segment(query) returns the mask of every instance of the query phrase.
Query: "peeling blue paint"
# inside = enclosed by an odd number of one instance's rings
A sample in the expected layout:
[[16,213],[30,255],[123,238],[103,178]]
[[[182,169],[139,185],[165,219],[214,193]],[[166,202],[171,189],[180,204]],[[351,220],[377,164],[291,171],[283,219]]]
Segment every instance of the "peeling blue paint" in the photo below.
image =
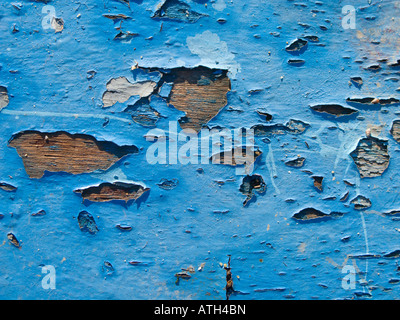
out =
[[[399,296],[398,272],[400,221],[396,215],[399,208],[399,144],[389,130],[400,113],[399,104],[372,103],[373,99],[399,98],[397,36],[400,28],[398,2],[356,0],[347,2],[274,0],[270,1],[249,0],[181,1],[202,17],[189,22],[152,18],[164,1],[131,1],[129,6],[120,1],[107,0],[101,1],[4,1],[0,5],[0,86],[6,88],[9,100],[0,112],[0,181],[16,188],[12,193],[1,188],[0,235],[0,299],[225,299],[226,272],[223,266],[230,256],[235,294],[230,299],[395,299]],[[267,189],[246,205],[240,189],[244,176],[237,175],[234,167],[209,164],[148,164],[145,151],[154,143],[144,138],[150,129],[133,121],[126,107],[140,99],[133,97],[125,103],[103,108],[102,98],[109,80],[124,76],[132,83],[147,80],[150,76],[136,67],[155,69],[149,78],[157,82],[160,75],[157,71],[181,67],[192,68],[200,66],[228,71],[232,90],[227,94],[228,104],[206,125],[232,129],[244,127],[285,125],[292,119],[309,124],[308,129],[299,135],[282,134],[256,138],[255,143],[263,152],[255,165],[253,174],[261,175]],[[30,179],[17,152],[6,145],[13,135],[26,130],[46,132],[62,131],[90,135],[100,141],[110,141],[118,145],[136,145],[141,152],[123,158],[106,171],[74,175],[67,173],[46,173],[41,179]],[[73,190],[115,181],[141,184],[152,189],[145,201],[125,206],[112,202],[85,204]],[[391,161],[383,174],[373,178],[362,178],[350,154],[367,134],[386,141]],[[168,133],[170,120],[176,122],[185,114],[164,101],[171,91],[172,83],[164,83],[159,97],[151,100],[151,107],[161,114],[156,123],[156,128]],[[358,110],[357,114],[340,118],[316,112],[310,106],[333,104]],[[42,28],[45,5],[51,5],[64,24],[62,32]],[[57,283],[56,289],[44,289],[41,284],[43,265],[55,266]],[[99,230],[94,234],[81,232],[78,221],[79,212],[88,212]],[[292,217],[306,208],[313,208],[330,216],[302,223]],[[344,29],[342,7],[347,4],[355,6],[356,29]],[[342,268],[347,265],[356,267],[355,289],[344,290]],[[307,44],[296,56],[285,50],[296,39],[307,39]],[[371,200],[371,207],[355,211],[351,201],[361,195]],[[192,266],[196,271],[177,283],[175,275]],[[284,163],[300,157],[306,158],[303,167],[289,167]],[[372,97],[370,105],[351,104],[347,99]],[[322,192],[315,189],[312,176],[324,176]],[[104,14],[124,14],[132,19],[107,19]],[[163,181],[180,181],[172,188],[159,188]],[[261,109],[273,117],[267,123],[256,111]],[[15,235],[20,248],[11,243],[8,234]],[[129,36],[120,41],[112,40],[121,32]],[[351,82],[353,77],[361,77],[362,84]],[[129,233],[117,226],[131,226]],[[42,210],[47,214],[34,215]]]

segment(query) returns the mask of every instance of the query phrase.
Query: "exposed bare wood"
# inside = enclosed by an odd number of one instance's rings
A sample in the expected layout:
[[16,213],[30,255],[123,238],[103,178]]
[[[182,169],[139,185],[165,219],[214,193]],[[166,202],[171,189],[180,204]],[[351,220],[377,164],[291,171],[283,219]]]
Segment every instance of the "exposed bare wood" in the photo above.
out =
[[128,154],[138,153],[138,148],[135,146],[119,146],[112,142],[104,141],[98,141],[92,136],[81,134],[72,134],[65,132],[44,133],[37,131],[25,131],[15,135],[10,139],[9,146],[15,148],[22,159],[27,173],[32,178],[41,178],[45,171],[54,172],[67,172],[73,174],[79,174],[87,172],[92,172],[96,170],[106,170],[112,165],[124,156]]
[[73,192],[80,193],[82,196],[83,200],[88,200],[94,202],[106,202],[114,200],[121,200],[127,202],[131,200],[137,200],[147,192],[151,189],[150,188],[146,188],[140,185],[127,183],[116,182],[114,183],[103,183],[97,186],[94,186],[83,189],[78,189]]
[[186,113],[186,116],[180,120],[180,125],[182,129],[192,129],[199,132],[202,126],[211,120],[227,103],[227,93],[231,87],[230,80],[227,76],[227,71],[223,70],[219,72],[215,70],[204,67],[198,67],[193,69],[181,68],[173,69],[170,74],[173,78],[173,86],[170,93],[169,102],[177,109]]
[[219,153],[215,154],[210,158],[213,164],[221,164],[234,166],[245,165],[250,165],[255,162],[257,158],[262,154],[262,151],[257,149],[255,150],[251,147],[236,147],[228,151],[223,151]]
[[360,173],[361,178],[370,177],[376,177],[382,175],[389,165],[390,157],[388,151],[388,140],[381,140],[377,138],[371,136],[360,140],[355,150],[350,154],[354,161]]
[[14,186],[10,184],[4,182],[0,182],[0,188],[4,190],[5,191],[12,192],[17,190],[17,187]]

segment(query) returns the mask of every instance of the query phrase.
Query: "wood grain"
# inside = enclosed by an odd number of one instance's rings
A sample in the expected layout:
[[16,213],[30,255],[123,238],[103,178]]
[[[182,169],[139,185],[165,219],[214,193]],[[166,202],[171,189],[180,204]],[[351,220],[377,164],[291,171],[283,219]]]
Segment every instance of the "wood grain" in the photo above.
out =
[[106,182],[99,185],[90,187],[83,189],[78,189],[73,192],[77,193],[81,193],[83,200],[88,200],[94,202],[106,202],[114,200],[121,200],[127,202],[131,200],[137,200],[147,192],[151,189],[142,186],[137,184],[123,183],[119,182],[111,183]]
[[173,69],[169,75],[173,77],[173,86],[169,98],[169,102],[177,109],[186,113],[186,117],[180,119],[180,125],[182,129],[192,129],[199,132],[204,124],[208,123],[227,103],[227,94],[231,87],[230,80],[227,76],[227,71],[223,70],[218,71],[204,67],[197,67],[192,69],[182,68]]
[[104,141],[98,141],[92,136],[81,134],[72,134],[65,132],[44,133],[37,131],[24,131],[13,136],[9,142],[9,146],[16,149],[23,162],[27,174],[32,178],[41,178],[45,171],[54,172],[65,172],[73,174],[79,174],[87,172],[92,172],[96,170],[106,170],[112,165],[124,156],[128,154],[138,153],[137,147],[133,146],[119,146],[112,142]]

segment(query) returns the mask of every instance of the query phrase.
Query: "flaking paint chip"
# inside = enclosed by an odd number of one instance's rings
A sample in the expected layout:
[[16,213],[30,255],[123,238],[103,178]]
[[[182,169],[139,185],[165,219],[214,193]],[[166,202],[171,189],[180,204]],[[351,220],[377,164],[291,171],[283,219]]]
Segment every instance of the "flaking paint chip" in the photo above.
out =
[[64,22],[62,18],[54,17],[53,16],[51,23],[52,28],[55,30],[55,33],[58,33],[63,31],[64,27]]

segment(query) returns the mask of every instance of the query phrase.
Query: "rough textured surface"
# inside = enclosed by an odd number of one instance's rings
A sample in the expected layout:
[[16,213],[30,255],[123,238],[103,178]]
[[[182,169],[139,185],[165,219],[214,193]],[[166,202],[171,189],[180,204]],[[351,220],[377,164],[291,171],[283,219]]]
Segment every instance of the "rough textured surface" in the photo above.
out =
[[394,120],[391,127],[390,132],[393,137],[393,139],[400,143],[400,120]]
[[328,214],[327,214],[317,209],[313,208],[306,208],[293,215],[293,218],[297,220],[312,220],[324,218],[330,215]]
[[3,182],[0,183],[0,188],[6,191],[12,192],[17,190],[17,187],[14,186],[10,184]]
[[359,210],[363,210],[368,208],[371,207],[372,204],[370,200],[364,196],[360,195],[357,196],[357,197],[351,200],[351,204],[355,205],[354,206],[354,209]]
[[387,141],[372,137],[368,137],[360,140],[355,150],[351,153],[351,157],[352,157],[360,173],[361,178],[369,177],[369,178],[378,176],[382,175],[389,165],[389,161],[390,157],[388,152]]
[[286,47],[286,51],[291,53],[294,54],[299,54],[304,52],[307,48],[308,41],[303,39],[296,39]]
[[7,234],[7,237],[10,243],[14,246],[18,248],[22,247],[21,246],[20,243],[14,234],[10,232],[10,233]]
[[168,19],[186,22],[193,23],[195,22],[203,16],[203,14],[198,13],[190,9],[190,6],[184,2],[177,0],[165,0],[158,10],[154,13],[153,18],[156,19]]
[[341,106],[342,105],[330,104],[327,104],[323,105],[319,105],[311,106],[311,109],[315,111],[320,113],[324,113],[335,116],[336,117],[340,117],[350,115],[358,112],[358,110]]
[[86,211],[81,211],[78,216],[77,218],[80,230],[83,232],[87,232],[91,234],[96,234],[99,230],[95,221],[92,215]]
[[81,134],[70,134],[66,132],[45,133],[36,131],[24,131],[12,137],[9,142],[9,146],[16,149],[24,164],[25,169],[28,175],[32,178],[41,178],[46,171],[51,172],[64,172],[76,174],[98,170],[105,170],[112,166],[113,164],[126,155],[139,152],[135,146],[125,146],[121,147],[111,142],[99,141],[90,136]]
[[134,104],[127,107],[124,112],[131,114],[133,121],[145,127],[155,127],[157,123],[161,116],[159,112],[150,106],[150,101],[146,98],[144,98],[139,100]]
[[[400,66],[399,59],[400,9],[398,1],[356,0],[349,1],[225,0],[106,0],[102,1],[30,0],[0,1],[0,152],[0,181],[16,187],[12,192],[0,188],[0,299],[138,299],[281,300],[399,299],[400,228],[399,211],[400,158],[396,119],[400,119]],[[84,136],[78,140],[95,152],[98,161],[98,141],[109,141],[118,146],[136,146],[140,152],[119,159],[110,152],[110,168],[103,170],[82,167],[91,162],[71,160],[72,149],[61,154],[67,171],[73,165],[89,171],[76,174],[54,171],[37,179],[30,176],[24,167],[24,154],[7,145],[10,138],[26,131],[45,133],[67,132]],[[255,130],[255,136],[247,143],[261,151],[251,173],[237,173],[240,166],[211,164],[209,159],[215,152],[202,153],[204,146],[219,147],[204,135],[198,136],[202,149],[192,152],[198,163],[148,163],[147,152],[156,142],[165,142],[167,155],[176,141],[178,149],[189,142],[178,139],[183,125],[196,130],[200,127]],[[133,205],[125,205],[125,200],[85,203],[73,190],[115,182],[143,185],[152,190]],[[268,188],[243,206],[247,197],[239,189],[247,175],[260,175]],[[338,105],[359,111],[343,116],[315,111],[310,106]],[[56,272],[56,289],[42,288],[43,266],[53,266]],[[356,150],[364,174],[381,173],[390,157],[390,162],[382,174],[364,179],[350,154]],[[344,29],[342,23],[349,23],[349,15],[341,12],[345,5],[354,6],[354,29]],[[361,194],[371,202],[371,206],[358,211],[351,201]],[[346,271],[354,270],[354,289],[342,286]],[[103,96],[111,79],[122,85],[114,87],[104,108]],[[307,158],[301,168],[289,167],[284,163],[300,157]],[[313,177],[323,177],[322,190],[315,188]],[[357,150],[359,140],[377,138],[364,146]],[[62,28],[51,23],[53,16],[63,20]],[[305,220],[322,214],[307,210],[313,208],[328,216]],[[37,150],[46,150],[42,136]],[[47,167],[32,170],[39,177]],[[190,83],[197,73],[200,82]],[[85,155],[79,147],[79,158]]]
[[305,208],[293,215],[292,218],[299,221],[300,222],[317,222],[323,220],[330,220],[328,219],[340,217],[344,215],[344,213],[338,212],[325,213],[317,209],[313,208]]
[[312,176],[313,182],[313,186],[319,191],[323,191],[323,183],[324,177],[320,176]]
[[294,167],[298,168],[303,166],[306,159],[303,157],[297,157],[297,158],[290,160],[286,161],[285,164],[286,165],[290,167]]
[[219,71],[210,69],[203,67],[198,67],[193,69],[180,68],[172,70],[169,76],[173,79],[173,84],[168,101],[178,110],[185,112],[186,116],[179,121],[182,129],[192,129],[198,132],[204,124],[208,123],[227,103],[227,94],[230,89],[230,79],[228,78],[226,70]]
[[250,165],[256,161],[258,157],[263,153],[261,151],[252,147],[236,147],[227,151],[223,151],[212,156],[210,159],[214,164],[220,164],[233,166]]
[[262,194],[266,191],[266,185],[262,176],[258,175],[254,175],[250,176],[248,175],[243,178],[242,183],[240,186],[239,190],[242,194],[246,195],[246,198],[242,205],[246,206],[249,202],[251,200],[252,200],[255,195],[255,192]]
[[269,125],[259,124],[250,128],[253,129],[256,136],[263,136],[282,135],[287,133],[290,134],[301,134],[306,131],[309,125],[301,121],[292,119],[284,125],[282,124],[273,124]]
[[137,200],[147,192],[151,189],[142,187],[144,186],[134,184],[117,182],[115,183],[103,183],[98,186],[94,186],[83,189],[77,189],[73,192],[81,194],[83,200],[86,200],[94,202],[106,202],[116,200],[121,200],[125,202]]

